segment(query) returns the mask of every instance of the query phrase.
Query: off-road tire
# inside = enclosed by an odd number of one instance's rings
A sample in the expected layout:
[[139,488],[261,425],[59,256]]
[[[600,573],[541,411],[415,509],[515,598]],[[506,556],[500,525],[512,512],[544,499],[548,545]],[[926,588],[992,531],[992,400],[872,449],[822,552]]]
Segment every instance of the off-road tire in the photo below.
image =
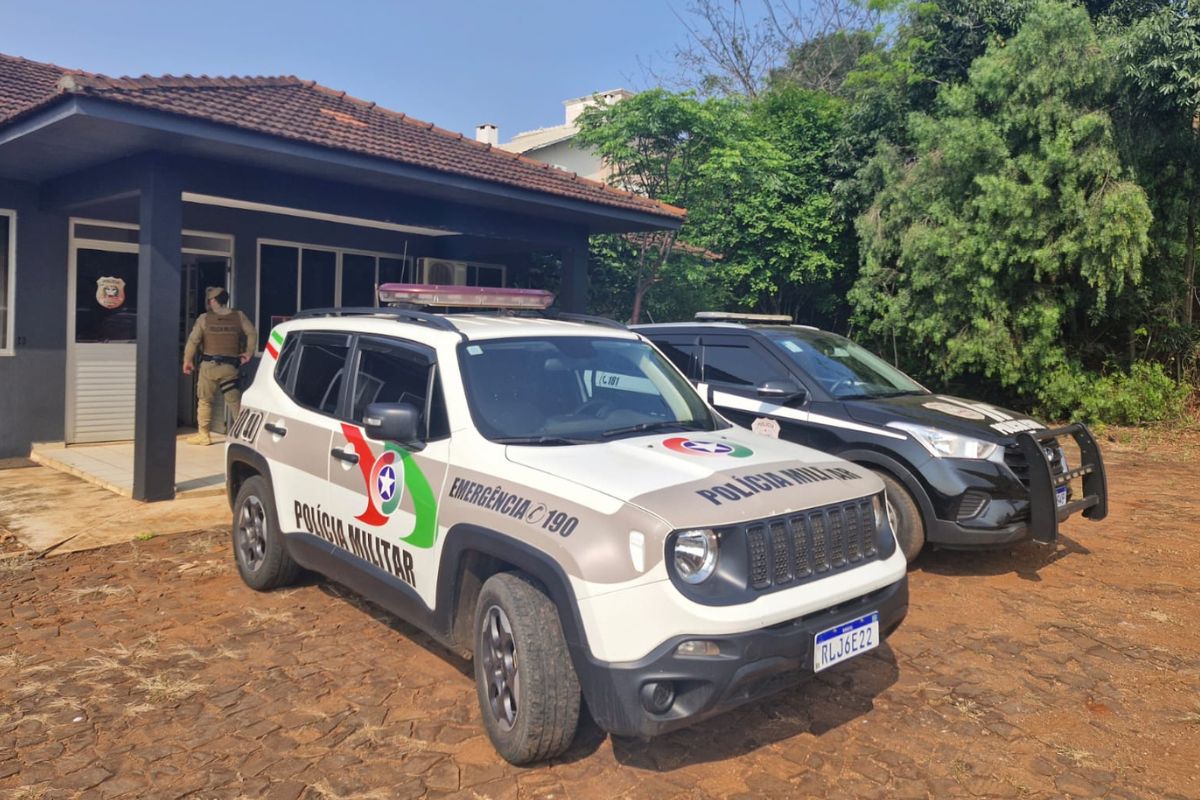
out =
[[884,482],[886,497],[895,518],[894,532],[900,549],[910,563],[917,558],[923,547],[926,539],[924,522],[918,506],[911,494],[895,477],[885,471],[876,471],[877,476]]
[[244,582],[255,590],[266,591],[295,583],[302,569],[289,555],[277,519],[272,495],[265,479],[258,475],[247,478],[240,488],[234,504],[231,542],[238,571]]
[[[473,635],[473,656],[478,700],[485,727],[496,751],[511,764],[522,765],[551,758],[568,749],[576,733],[580,711],[581,692],[564,637],[557,609],[538,582],[519,572],[493,574],[482,586],[475,609]],[[497,691],[497,681],[509,689],[510,708],[516,709],[510,723],[493,705],[494,695],[502,708],[504,693]],[[501,666],[502,675],[487,667],[500,665],[496,652],[509,660],[502,662],[512,666],[511,675]],[[510,635],[493,636],[498,620],[507,621]]]

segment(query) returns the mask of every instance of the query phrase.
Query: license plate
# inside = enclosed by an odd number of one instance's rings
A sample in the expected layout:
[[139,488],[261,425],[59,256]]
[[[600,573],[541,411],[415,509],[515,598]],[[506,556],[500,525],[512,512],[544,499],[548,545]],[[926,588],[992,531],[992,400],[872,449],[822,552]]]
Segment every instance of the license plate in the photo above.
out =
[[879,612],[875,611],[866,615],[820,632],[815,635],[814,648],[814,671],[818,672],[876,647],[879,642]]
[[1062,507],[1066,505],[1068,501],[1068,486],[1060,486],[1055,488],[1056,507]]

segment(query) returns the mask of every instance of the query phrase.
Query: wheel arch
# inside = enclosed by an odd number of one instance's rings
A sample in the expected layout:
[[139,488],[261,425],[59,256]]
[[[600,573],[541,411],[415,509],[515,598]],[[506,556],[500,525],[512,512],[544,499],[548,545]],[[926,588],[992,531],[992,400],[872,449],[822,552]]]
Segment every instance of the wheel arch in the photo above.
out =
[[235,443],[228,445],[226,455],[226,478],[227,500],[232,510],[242,484],[250,477],[258,475],[264,478],[273,497],[273,484],[269,464],[261,454],[246,445]]
[[483,583],[495,573],[518,570],[538,581],[557,608],[565,640],[574,655],[578,647],[589,653],[577,601],[565,572],[550,556],[528,544],[493,529],[461,522],[450,528],[446,536],[439,565],[436,598],[437,609],[443,609],[440,626],[453,638],[456,648],[472,648],[472,628],[475,604]]
[[860,449],[853,449],[837,453],[840,457],[865,467],[881,470],[890,474],[905,487],[916,502],[928,534],[937,518],[931,501],[926,490],[918,478],[908,466],[891,457],[872,450]]

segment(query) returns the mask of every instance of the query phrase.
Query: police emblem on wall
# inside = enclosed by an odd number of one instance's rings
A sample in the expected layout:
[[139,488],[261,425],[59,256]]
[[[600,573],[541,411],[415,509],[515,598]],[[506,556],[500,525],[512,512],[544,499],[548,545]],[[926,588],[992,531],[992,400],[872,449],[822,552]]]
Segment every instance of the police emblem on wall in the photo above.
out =
[[111,277],[98,277],[97,284],[96,299],[99,305],[110,310],[115,310],[125,304],[125,281],[121,278]]

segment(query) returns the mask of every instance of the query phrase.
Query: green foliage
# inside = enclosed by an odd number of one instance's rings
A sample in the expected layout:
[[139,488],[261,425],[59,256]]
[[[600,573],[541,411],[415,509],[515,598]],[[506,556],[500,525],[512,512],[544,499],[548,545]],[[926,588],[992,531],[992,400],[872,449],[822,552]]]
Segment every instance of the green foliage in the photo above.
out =
[[1128,372],[1116,371],[1101,375],[1086,373],[1076,368],[1065,367],[1051,374],[1039,391],[1040,410],[1051,418],[1063,419],[1071,418],[1093,423],[1133,425],[1176,420],[1184,414],[1191,390],[1186,384],[1176,382],[1158,362],[1135,361]]
[[746,106],[730,127],[734,135],[698,168],[698,178],[703,188],[691,209],[685,237],[723,255],[721,273],[724,284],[741,307],[748,310],[793,311],[805,285],[830,278],[840,267],[836,257],[838,228],[833,218],[833,199],[825,162],[840,129],[842,104],[828,95],[786,84],[767,92]]
[[932,114],[914,114],[909,121],[915,159],[910,162],[895,148],[883,148],[871,166],[883,188],[857,224],[865,257],[860,278],[850,296],[861,323],[878,338],[891,337],[945,379],[976,372],[1027,397],[1034,397],[1044,376],[1073,362],[1072,344],[1086,338],[1129,284],[1139,281],[1151,215],[1144,192],[1127,178],[1104,105],[1114,77],[1085,11],[1057,1],[1035,5],[1018,34],[1004,43],[995,43],[971,66],[967,82],[943,87]]

